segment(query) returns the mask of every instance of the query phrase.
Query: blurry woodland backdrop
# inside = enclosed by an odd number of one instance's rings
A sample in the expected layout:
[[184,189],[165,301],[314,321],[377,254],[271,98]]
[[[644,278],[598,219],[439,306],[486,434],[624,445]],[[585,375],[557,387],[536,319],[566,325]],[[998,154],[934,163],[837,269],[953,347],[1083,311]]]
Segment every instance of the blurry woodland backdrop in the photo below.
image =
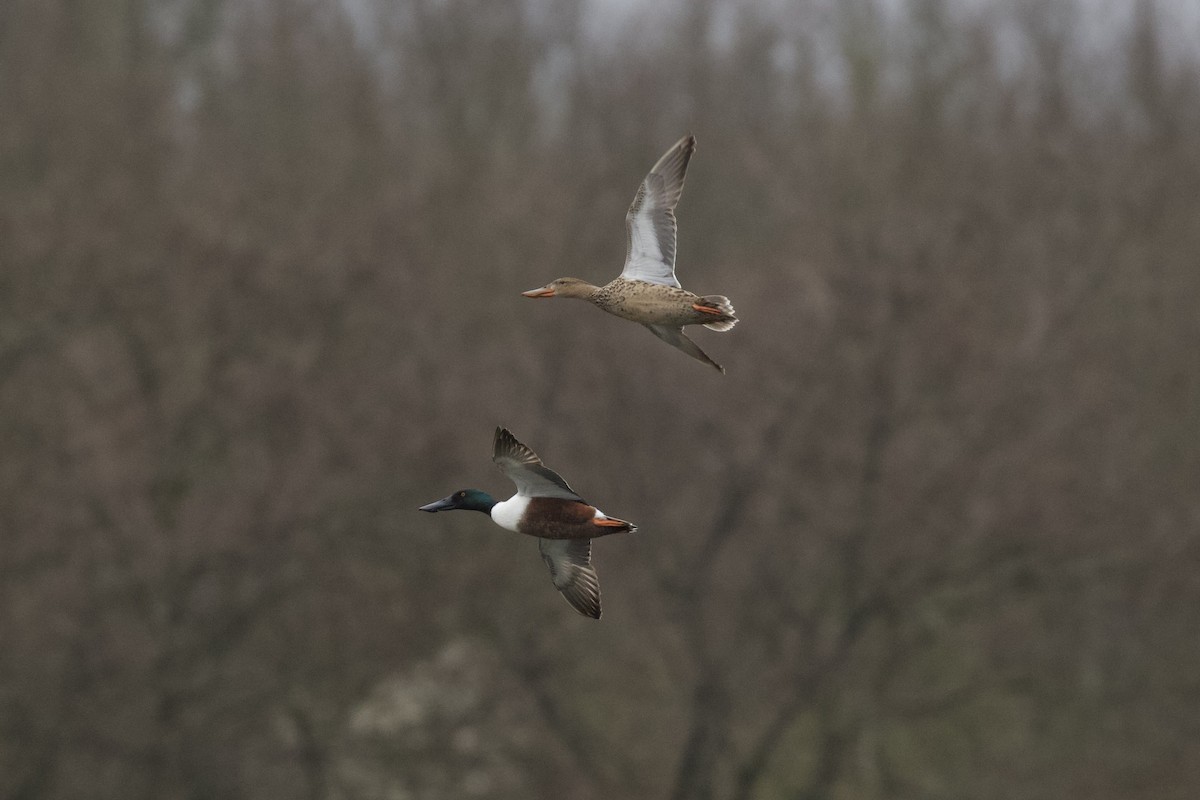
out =
[[[639,10],[590,1],[5,0],[0,22],[0,799],[664,798],[668,800],[803,800],[821,798],[1195,798],[1200,790],[1200,35],[1165,2],[686,2]],[[731,334],[695,333],[726,377],[583,303],[523,300],[518,293],[565,274],[603,283],[621,269],[624,214],[638,181],[666,147],[690,130],[700,142],[680,208],[679,275],[688,289],[730,295],[743,321]],[[595,544],[606,612],[599,624],[575,614],[554,590],[534,545],[473,514],[420,515],[415,507],[462,487],[511,490],[489,460],[494,425],[508,425],[590,500],[642,529]]]

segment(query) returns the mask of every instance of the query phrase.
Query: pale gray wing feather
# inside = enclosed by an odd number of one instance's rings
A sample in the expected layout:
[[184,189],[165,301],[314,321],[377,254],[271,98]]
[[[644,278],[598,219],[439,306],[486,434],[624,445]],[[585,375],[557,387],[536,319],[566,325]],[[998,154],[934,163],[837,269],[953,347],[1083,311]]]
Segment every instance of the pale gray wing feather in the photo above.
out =
[[695,138],[690,135],[683,138],[662,156],[640,185],[626,217],[627,237],[627,256],[621,277],[676,287],[680,285],[674,273],[677,237],[677,225],[674,211],[681,195],[688,164],[695,149]]
[[598,620],[601,615],[600,589],[597,574],[591,563],[591,539],[553,539],[539,538],[539,549],[542,557],[549,568],[554,585],[571,605],[582,614]]
[[545,497],[566,499],[586,502],[554,471],[544,466],[538,456],[529,448],[520,442],[505,428],[497,427],[494,440],[493,461],[504,474],[517,485],[518,495],[532,497]]
[[672,327],[664,325],[646,325],[646,327],[659,338],[694,358],[712,366],[724,374],[726,370],[711,358],[683,332],[682,327]]

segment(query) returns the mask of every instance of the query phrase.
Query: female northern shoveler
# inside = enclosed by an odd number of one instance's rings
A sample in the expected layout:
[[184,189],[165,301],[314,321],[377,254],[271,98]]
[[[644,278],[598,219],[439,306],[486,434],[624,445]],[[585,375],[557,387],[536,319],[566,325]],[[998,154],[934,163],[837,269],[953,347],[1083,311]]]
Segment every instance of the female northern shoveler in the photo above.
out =
[[643,324],[660,339],[724,373],[724,368],[706,355],[682,330],[685,325],[699,324],[716,331],[729,331],[738,320],[728,298],[721,295],[699,296],[682,289],[674,273],[677,233],[674,211],[681,195],[687,167],[695,148],[695,138],[689,134],[678,142],[658,161],[640,185],[626,217],[627,253],[623,271],[619,277],[600,288],[578,278],[560,278],[543,287],[522,293],[527,297],[567,297],[587,300],[606,312]]
[[502,528],[538,538],[540,554],[549,568],[554,584],[572,606],[582,614],[597,619],[601,616],[600,592],[597,574],[591,563],[591,539],[610,534],[638,530],[632,523],[609,517],[585,501],[555,472],[544,466],[537,455],[505,429],[498,427],[494,436],[493,461],[517,486],[517,493],[507,501],[499,502],[484,491],[464,488],[441,500],[421,506],[419,510],[430,512],[459,509],[474,510],[486,513]]

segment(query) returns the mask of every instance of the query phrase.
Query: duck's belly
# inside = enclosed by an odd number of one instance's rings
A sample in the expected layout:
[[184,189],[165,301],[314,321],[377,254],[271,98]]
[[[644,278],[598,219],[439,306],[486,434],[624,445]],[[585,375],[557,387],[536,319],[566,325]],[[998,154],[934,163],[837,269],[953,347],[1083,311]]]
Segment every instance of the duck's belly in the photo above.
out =
[[593,538],[611,532],[611,529],[598,529],[592,521],[600,514],[595,508],[585,503],[567,499],[539,497],[532,498],[517,494],[508,500],[496,504],[491,511],[491,517],[497,525],[511,531],[540,538],[559,539]]
[[653,288],[648,292],[639,291],[635,288],[612,293],[601,306],[614,315],[643,324],[654,325],[665,325],[675,327],[695,323],[703,319],[701,313],[694,310],[691,305],[698,297],[690,292],[678,288],[654,285],[648,285]]

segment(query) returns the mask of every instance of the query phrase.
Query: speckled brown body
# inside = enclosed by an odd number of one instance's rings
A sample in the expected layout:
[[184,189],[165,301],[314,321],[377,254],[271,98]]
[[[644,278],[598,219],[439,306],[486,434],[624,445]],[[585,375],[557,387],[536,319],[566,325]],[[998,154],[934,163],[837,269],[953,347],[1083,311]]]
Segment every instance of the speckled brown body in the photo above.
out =
[[663,325],[673,327],[714,322],[714,315],[694,310],[693,304],[705,304],[701,297],[681,288],[618,277],[606,285],[599,288],[587,299],[601,309],[625,319],[648,325]]
[[581,502],[557,498],[533,497],[520,523],[520,533],[547,539],[591,539],[610,534],[625,532],[634,527],[629,523],[618,525],[596,525],[596,507]]
[[723,295],[697,295],[682,289],[675,273],[677,242],[677,221],[674,213],[682,192],[688,164],[695,150],[695,137],[689,134],[678,141],[661,157],[639,185],[626,216],[626,255],[620,277],[600,288],[578,278],[559,278],[542,287],[521,293],[530,298],[565,297],[587,300],[608,313],[643,325],[663,342],[724,373],[724,369],[684,333],[684,326],[699,325],[717,332],[730,331],[738,321],[730,299]]

